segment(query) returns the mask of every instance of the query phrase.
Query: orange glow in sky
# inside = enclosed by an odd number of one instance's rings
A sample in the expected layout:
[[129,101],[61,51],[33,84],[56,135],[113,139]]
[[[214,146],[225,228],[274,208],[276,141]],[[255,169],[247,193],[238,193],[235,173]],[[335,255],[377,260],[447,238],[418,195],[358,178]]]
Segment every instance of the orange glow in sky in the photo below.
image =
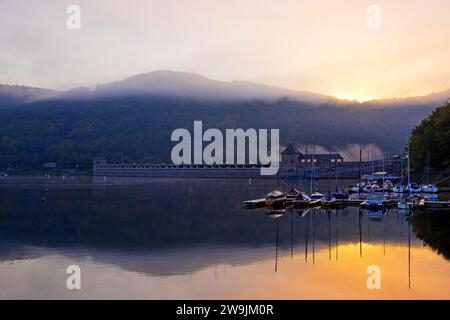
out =
[[367,11],[371,2],[356,0],[288,0],[284,1],[236,0],[222,1],[200,0],[134,0],[130,1],[78,0],[82,16],[81,31],[66,30],[66,9],[70,2],[47,0],[38,1],[5,0],[0,2],[0,83],[29,85],[62,89],[114,81],[136,74],[161,69],[194,72],[213,79],[228,81],[242,80],[331,95],[341,98],[365,101],[370,99],[424,95],[450,88],[450,34],[450,1],[434,0],[425,1],[413,0],[379,0],[379,28],[373,29],[367,21],[374,16]]

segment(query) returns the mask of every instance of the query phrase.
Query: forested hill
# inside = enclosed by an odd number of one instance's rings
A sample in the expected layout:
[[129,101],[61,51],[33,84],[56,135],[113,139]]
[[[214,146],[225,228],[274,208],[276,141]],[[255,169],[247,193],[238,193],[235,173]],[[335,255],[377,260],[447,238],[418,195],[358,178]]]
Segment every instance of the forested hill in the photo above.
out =
[[63,164],[78,164],[90,166],[93,155],[99,151],[118,161],[123,151],[128,161],[168,161],[173,144],[170,140],[171,132],[177,128],[192,128],[194,120],[203,120],[204,127],[227,128],[280,128],[281,142],[295,141],[299,144],[315,144],[330,148],[344,146],[349,143],[376,144],[384,150],[394,152],[400,150],[407,141],[411,129],[433,110],[434,105],[422,105],[393,108],[370,109],[338,106],[330,103],[318,106],[303,102],[281,99],[273,102],[253,100],[226,102],[204,102],[196,100],[153,96],[141,97],[117,97],[113,99],[103,98],[88,100],[58,100],[44,101],[15,107],[0,111],[0,165],[14,164],[19,165],[37,165],[51,160]]
[[83,88],[66,92],[52,93],[48,99],[39,95],[38,101],[30,102],[26,99],[9,107],[0,108],[0,169],[10,165],[28,165],[39,166],[46,161],[69,165],[78,164],[90,168],[93,156],[99,152],[105,153],[110,160],[120,160],[123,153],[127,162],[160,161],[169,161],[171,150],[174,144],[170,139],[172,131],[178,128],[192,129],[194,120],[202,120],[205,128],[268,128],[279,128],[281,141],[284,145],[293,141],[298,145],[319,145],[329,149],[342,148],[349,144],[375,144],[387,152],[397,152],[403,149],[413,128],[432,112],[447,96],[446,92],[425,97],[362,103],[342,101],[326,96],[243,82],[224,82],[211,80],[197,75],[165,71],[158,71],[99,86],[95,89]]
[[46,89],[30,87],[21,86],[0,85],[0,110],[6,108],[27,103],[33,102],[49,97],[56,92]]
[[427,165],[427,151],[430,155],[430,165],[440,171],[450,167],[450,104],[448,101],[446,104],[436,109],[430,116],[425,119],[413,130],[411,138],[411,154],[413,163],[417,168],[422,169]]

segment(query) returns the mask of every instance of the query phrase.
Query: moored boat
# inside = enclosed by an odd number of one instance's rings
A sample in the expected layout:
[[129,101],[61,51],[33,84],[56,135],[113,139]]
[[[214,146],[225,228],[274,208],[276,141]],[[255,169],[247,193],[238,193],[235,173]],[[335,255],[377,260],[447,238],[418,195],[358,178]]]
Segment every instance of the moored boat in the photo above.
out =
[[422,191],[420,187],[417,183],[409,183],[407,189],[409,193],[420,193]]
[[362,181],[361,183],[357,183],[356,185],[351,187],[350,190],[351,192],[355,193],[364,192],[364,189],[365,185]]
[[421,186],[421,192],[426,193],[438,193],[439,191],[438,187],[434,185],[430,184],[426,184],[426,185]]
[[297,196],[293,201],[294,207],[299,208],[306,207],[311,202],[311,198],[305,193],[301,192],[301,193],[297,195]]
[[364,208],[371,210],[376,210],[384,208],[386,204],[386,201],[383,194],[381,193],[371,193],[367,195],[367,199],[361,203],[361,207]]
[[319,192],[315,192],[310,195],[311,200],[321,200],[321,201],[325,199],[325,195]]
[[280,206],[285,204],[286,202],[286,194],[278,190],[275,190],[266,195],[265,200],[265,205],[273,207],[274,206]]
[[401,193],[405,192],[405,191],[404,187],[400,184],[395,185],[392,189],[392,192],[397,193]]
[[325,198],[321,200],[321,207],[324,208],[335,208],[336,206],[336,200],[333,198],[329,197],[325,197]]
[[292,202],[302,193],[299,190],[294,187],[292,187],[290,191],[286,194],[286,201],[288,202]]
[[342,189],[337,189],[336,191],[331,194],[332,198],[336,199],[337,200],[344,200],[348,199],[349,193]]

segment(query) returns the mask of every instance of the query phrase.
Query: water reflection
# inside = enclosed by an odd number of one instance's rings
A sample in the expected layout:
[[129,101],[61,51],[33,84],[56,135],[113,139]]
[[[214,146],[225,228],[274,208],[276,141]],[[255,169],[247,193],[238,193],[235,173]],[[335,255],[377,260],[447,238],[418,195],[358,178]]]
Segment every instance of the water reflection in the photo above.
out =
[[[14,183],[0,185],[0,298],[31,297],[38,298],[237,298],[405,298],[447,298],[450,292],[449,241],[450,220],[448,213],[426,212],[410,217],[397,210],[373,213],[353,208],[342,208],[325,211],[317,208],[300,210],[287,209],[275,210],[260,209],[248,210],[239,207],[243,199],[256,198],[274,188],[272,181],[224,180],[199,180],[103,181],[99,184],[83,181],[62,184],[20,180]],[[82,292],[72,293],[64,291],[66,266],[79,263],[87,278]],[[366,267],[371,264],[380,265],[383,274],[382,289],[379,293],[366,288]],[[45,204],[41,203],[42,193],[48,198]]]

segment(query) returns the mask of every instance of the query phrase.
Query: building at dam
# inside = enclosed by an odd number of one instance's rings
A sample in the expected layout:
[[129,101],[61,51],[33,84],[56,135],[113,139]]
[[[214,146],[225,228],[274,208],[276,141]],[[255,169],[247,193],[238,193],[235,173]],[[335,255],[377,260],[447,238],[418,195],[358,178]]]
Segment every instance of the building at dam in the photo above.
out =
[[278,175],[266,176],[261,175],[261,164],[215,164],[211,165],[203,164],[185,164],[179,165],[163,163],[130,164],[120,163],[108,163],[107,158],[102,154],[97,154],[93,162],[93,176],[138,177],[197,178],[282,178],[290,177],[307,179],[313,175],[317,179],[333,177],[342,179],[357,178],[362,174],[367,174],[375,170],[387,169],[390,166],[394,166],[394,161],[388,159],[368,162],[346,162],[342,156],[338,153],[315,154],[315,153],[302,152],[291,142],[280,154]]

